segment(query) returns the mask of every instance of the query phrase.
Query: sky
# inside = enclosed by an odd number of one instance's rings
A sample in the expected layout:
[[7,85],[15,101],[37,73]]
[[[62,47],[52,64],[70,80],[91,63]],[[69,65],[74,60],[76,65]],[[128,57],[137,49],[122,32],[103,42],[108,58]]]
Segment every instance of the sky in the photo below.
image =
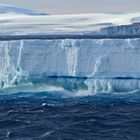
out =
[[43,12],[50,14],[71,14],[88,13],[100,12],[111,13],[130,12],[140,11],[140,0],[0,0],[0,4],[4,4],[9,5],[26,8],[35,10]]

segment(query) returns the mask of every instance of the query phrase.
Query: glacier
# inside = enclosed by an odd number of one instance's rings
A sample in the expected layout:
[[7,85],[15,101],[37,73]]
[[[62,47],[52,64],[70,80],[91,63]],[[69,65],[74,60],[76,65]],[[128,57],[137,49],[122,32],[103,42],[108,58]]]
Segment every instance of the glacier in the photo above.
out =
[[121,88],[124,91],[131,91],[136,89],[140,89],[140,80],[139,82],[140,75],[139,71],[140,71],[139,59],[140,51],[140,39],[139,38],[135,39],[69,39],[47,40],[24,40],[0,41],[0,72],[1,88],[20,85],[20,84],[29,82],[36,83],[37,81],[42,82],[47,81],[45,82],[51,85],[53,84],[65,87],[67,89],[82,88],[94,91],[96,92],[101,91],[105,92],[106,91],[110,92],[114,90],[118,92]]
[[35,11],[0,5],[0,26],[1,30],[0,35],[0,90],[4,90],[9,88],[40,84],[45,84],[49,87],[53,86],[70,91],[86,90],[93,93],[104,92],[110,93],[114,91],[119,92],[129,92],[137,90],[140,90],[140,58],[139,60],[140,52],[140,12],[117,14],[107,14],[103,13],[67,15],[45,15],[40,13],[36,13]]

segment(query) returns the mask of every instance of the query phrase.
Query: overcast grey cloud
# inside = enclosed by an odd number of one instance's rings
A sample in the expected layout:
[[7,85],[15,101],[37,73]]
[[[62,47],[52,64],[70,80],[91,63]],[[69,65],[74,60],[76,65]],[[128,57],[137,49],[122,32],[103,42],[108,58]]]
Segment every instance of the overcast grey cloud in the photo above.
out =
[[0,2],[1,4],[12,5],[20,7],[28,8],[44,12],[51,14],[65,14],[78,13],[82,13],[101,12],[128,12],[139,11],[140,9],[140,0],[0,0]]

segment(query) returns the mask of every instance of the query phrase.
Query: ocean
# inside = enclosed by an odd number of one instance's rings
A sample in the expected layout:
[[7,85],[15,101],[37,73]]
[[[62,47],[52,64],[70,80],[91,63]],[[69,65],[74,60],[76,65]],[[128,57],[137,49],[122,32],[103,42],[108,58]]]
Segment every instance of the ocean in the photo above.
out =
[[15,90],[7,90],[1,91],[0,100],[0,140],[139,140],[140,136],[140,92],[136,91],[128,93],[95,93],[90,94],[85,91],[81,91],[77,93],[72,92],[68,93],[65,91],[58,90],[42,91],[40,90],[28,91],[13,89]]

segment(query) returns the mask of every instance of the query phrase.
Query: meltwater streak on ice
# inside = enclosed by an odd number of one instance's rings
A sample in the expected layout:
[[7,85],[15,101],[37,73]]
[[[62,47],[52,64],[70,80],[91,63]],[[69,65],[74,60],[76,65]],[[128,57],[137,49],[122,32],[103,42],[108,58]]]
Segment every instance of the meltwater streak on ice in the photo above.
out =
[[5,88],[14,86],[18,86],[19,85],[23,83],[21,82],[27,82],[28,78],[28,74],[22,70],[21,66],[20,68],[21,58],[22,50],[23,46],[23,42],[21,40],[21,43],[19,47],[18,45],[19,49],[17,62],[17,66],[16,67],[12,61],[11,56],[10,57],[9,53],[12,48],[13,47],[9,45],[9,42],[4,41],[6,42],[1,42],[0,45],[0,53],[2,57],[1,56],[0,65],[1,69],[0,70],[0,88]]
[[77,61],[78,57],[77,59],[78,55],[78,46],[75,45],[76,40],[65,39],[67,40],[62,40],[62,48],[66,50],[67,51],[68,51],[67,57],[68,71],[70,72],[68,72],[71,76],[75,76],[76,78],[76,69],[77,65],[76,67],[77,63]]

